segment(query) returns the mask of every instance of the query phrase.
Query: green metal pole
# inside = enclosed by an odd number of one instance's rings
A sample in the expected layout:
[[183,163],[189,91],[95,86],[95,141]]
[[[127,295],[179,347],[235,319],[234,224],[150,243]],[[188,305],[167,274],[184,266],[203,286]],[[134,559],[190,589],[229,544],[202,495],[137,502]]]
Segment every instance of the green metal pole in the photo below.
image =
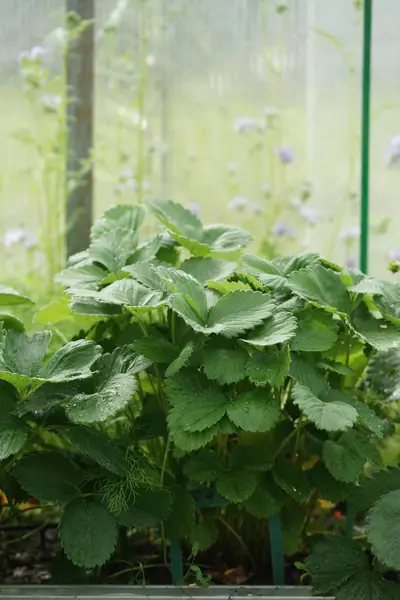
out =
[[362,86],[362,135],[361,142],[362,146],[361,151],[361,225],[360,248],[360,270],[366,274],[368,271],[368,246],[369,224],[369,156],[370,134],[370,106],[371,84],[371,60],[372,8],[373,0],[364,0],[363,37],[363,63]]

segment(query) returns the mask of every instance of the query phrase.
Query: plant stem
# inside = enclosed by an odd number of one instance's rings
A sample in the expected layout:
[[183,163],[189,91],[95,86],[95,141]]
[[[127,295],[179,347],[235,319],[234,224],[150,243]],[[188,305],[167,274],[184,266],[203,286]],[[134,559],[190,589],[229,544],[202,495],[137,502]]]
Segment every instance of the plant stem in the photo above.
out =
[[226,528],[239,542],[245,552],[250,560],[253,568],[255,569],[256,567],[255,562],[247,546],[242,538],[231,526],[227,521],[221,517],[217,518]]
[[167,443],[166,443],[163,461],[160,479],[160,483],[161,487],[162,487],[164,483],[164,479],[167,465],[169,452],[170,446],[170,439],[169,436],[167,439]]

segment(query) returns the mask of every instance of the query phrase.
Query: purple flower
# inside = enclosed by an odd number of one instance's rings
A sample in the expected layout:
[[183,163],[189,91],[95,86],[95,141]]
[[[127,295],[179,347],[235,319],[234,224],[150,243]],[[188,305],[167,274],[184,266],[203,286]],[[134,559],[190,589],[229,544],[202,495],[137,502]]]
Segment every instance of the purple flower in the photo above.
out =
[[294,154],[292,150],[288,147],[282,147],[277,150],[277,154],[281,162],[285,164],[288,164],[294,161]]
[[272,230],[273,234],[277,236],[288,236],[292,235],[293,232],[291,227],[286,223],[282,222],[276,222],[273,227]]
[[235,196],[228,204],[227,206],[228,210],[237,210],[241,211],[247,206],[248,202],[246,198],[239,196]]
[[241,134],[248,134],[254,131],[258,131],[262,130],[262,124],[254,118],[249,117],[241,117],[237,118],[234,124],[234,132]]
[[346,266],[348,269],[352,269],[356,268],[357,264],[357,262],[356,258],[352,255],[351,255],[346,258]]
[[343,230],[339,233],[339,238],[344,241],[348,241],[353,240],[359,237],[360,233],[360,227],[358,226],[353,226]]
[[62,98],[58,95],[54,95],[46,94],[41,97],[41,102],[45,110],[49,112],[54,112],[61,106],[62,102]]
[[399,166],[400,164],[400,135],[396,135],[398,136],[393,137],[386,152],[385,163],[389,168]]
[[34,61],[39,60],[44,56],[46,56],[49,52],[45,47],[41,46],[33,46],[29,51],[21,53],[21,60],[28,59],[26,60]]
[[120,175],[122,179],[133,179],[134,175],[133,171],[131,168],[127,167],[120,171]]
[[201,212],[200,207],[197,203],[189,203],[187,206],[187,208],[190,212],[199,217]]
[[257,203],[252,203],[251,206],[251,211],[254,216],[256,216],[262,214],[262,210],[259,204]]
[[317,221],[317,214],[315,210],[313,208],[306,205],[301,205],[299,209],[299,215],[306,221],[312,225],[315,225]]
[[400,249],[393,249],[388,251],[388,259],[391,261],[400,261]]
[[37,245],[37,239],[35,235],[30,231],[22,228],[15,228],[7,231],[3,238],[3,244],[5,248],[10,248],[15,245],[21,245],[27,249],[31,249]]

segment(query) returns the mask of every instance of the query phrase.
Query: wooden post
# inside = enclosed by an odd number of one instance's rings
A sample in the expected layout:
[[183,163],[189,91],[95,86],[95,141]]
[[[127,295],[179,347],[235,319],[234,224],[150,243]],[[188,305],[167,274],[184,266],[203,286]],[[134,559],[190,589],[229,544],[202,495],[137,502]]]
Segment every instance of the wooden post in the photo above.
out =
[[67,255],[70,256],[87,248],[89,244],[93,210],[93,170],[90,160],[93,143],[93,113],[94,67],[94,0],[67,0],[67,12],[76,14],[80,22],[91,21],[78,36],[71,35],[66,58],[67,100],[67,146],[66,169],[67,185],[71,178],[78,183],[67,194],[67,233],[66,237]]

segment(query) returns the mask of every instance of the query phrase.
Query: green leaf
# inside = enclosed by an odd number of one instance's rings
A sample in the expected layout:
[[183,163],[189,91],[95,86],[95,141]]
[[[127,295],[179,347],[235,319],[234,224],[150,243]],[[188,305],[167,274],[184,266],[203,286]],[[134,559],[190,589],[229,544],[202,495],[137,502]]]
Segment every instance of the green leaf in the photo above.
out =
[[113,516],[100,504],[91,500],[81,498],[72,500],[65,508],[60,521],[59,532],[61,544],[68,558],[75,564],[89,569],[94,567],[103,565],[109,558],[113,552],[117,539],[117,525]]
[[272,316],[275,308],[275,304],[270,296],[261,293],[248,290],[236,290],[222,296],[212,308],[209,314],[208,321],[208,328],[210,332],[220,334],[228,338],[237,336],[258,325],[265,319]]
[[290,376],[299,383],[307,387],[317,396],[324,396],[327,394],[329,387],[327,382],[315,366],[315,361],[306,360],[294,353],[291,354]]
[[335,393],[331,390],[331,394],[329,398],[326,396],[322,399],[313,394],[309,388],[296,382],[292,392],[294,398],[294,402],[307,417],[319,429],[332,432],[337,431],[344,431],[350,428],[356,423],[358,416],[357,411],[351,406],[340,401],[341,395],[338,396],[338,400],[335,399]]
[[92,376],[91,367],[99,357],[102,351],[100,346],[96,345],[94,341],[88,340],[77,340],[66,344],[56,351],[53,355],[41,368],[38,373],[38,377],[44,380],[48,380],[54,382],[63,382],[87,378]]
[[223,469],[223,462],[216,452],[210,449],[202,449],[197,454],[189,456],[185,463],[183,469],[186,476],[193,481],[201,483],[210,483],[215,480],[219,471]]
[[243,444],[234,447],[230,454],[230,464],[231,468],[235,468],[258,472],[269,471],[273,465],[273,456],[268,454],[268,448],[262,443],[257,443],[253,440],[251,444],[247,445]]
[[358,417],[358,423],[368,429],[378,438],[382,438],[385,434],[386,428],[385,421],[376,414],[373,408],[365,404],[356,398],[353,398],[341,393],[336,390],[330,390],[327,395],[326,399],[329,401],[335,397],[338,401],[349,405],[356,410]]
[[348,483],[356,481],[362,472],[366,461],[370,462],[374,466],[382,467],[382,461],[378,449],[370,442],[361,436],[358,432],[351,430],[341,436],[337,441],[329,440],[324,443],[323,450],[323,460],[330,473],[338,480]]
[[127,469],[127,464],[124,452],[116,443],[105,435],[94,429],[83,425],[72,425],[68,426],[63,426],[59,428],[59,432],[68,439],[75,450],[89,457],[100,465],[112,472],[119,475],[124,475]]
[[186,260],[181,264],[180,269],[185,272],[193,276],[197,280],[203,284],[205,284],[209,281],[219,281],[224,279],[230,275],[234,270],[236,266],[236,263],[208,257],[193,257]]
[[193,342],[189,341],[183,348],[179,354],[176,359],[171,362],[165,372],[165,377],[171,377],[180,371],[184,367],[186,366],[190,359],[195,349],[195,346]]
[[170,200],[166,200],[158,198],[146,198],[146,204],[163,225],[164,225],[172,232],[200,242],[203,234],[203,228],[201,223],[196,215],[181,205]]
[[399,546],[400,524],[400,489],[389,492],[377,501],[369,512],[367,519],[366,530],[368,540],[372,546],[372,551],[380,562],[390,569],[397,571],[400,569],[400,550]]
[[116,374],[97,388],[93,394],[86,394],[82,393],[75,396],[67,403],[66,408],[67,415],[72,422],[77,423],[97,423],[105,421],[106,419],[115,415],[127,406],[131,400],[137,389],[137,384],[136,380],[132,375],[126,374]]
[[244,506],[247,512],[259,519],[266,519],[280,512],[282,504],[282,493],[270,476],[265,476],[258,484],[256,489],[252,495],[244,502]]
[[82,289],[97,290],[100,284],[107,274],[106,270],[99,266],[94,264],[86,264],[88,265],[70,267],[60,272],[55,278],[56,283],[58,283],[68,288]]
[[133,263],[154,260],[161,247],[162,247],[163,239],[161,235],[158,235],[138,247],[129,258],[129,261]]
[[365,569],[348,579],[341,587],[336,596],[337,600],[397,600],[399,592],[399,584],[385,579],[378,572],[370,571]]
[[19,452],[23,447],[28,437],[30,430],[28,426],[22,421],[10,415],[5,421],[0,423],[0,460],[3,460]]
[[319,498],[335,503],[347,500],[353,488],[348,484],[340,482],[333,477],[321,462],[318,462],[313,468],[307,471],[307,477],[313,487],[317,490]]
[[400,329],[391,323],[375,318],[367,313],[363,314],[355,315],[353,321],[355,330],[361,337],[364,340],[377,350],[385,352],[393,348],[400,348]]
[[102,355],[97,364],[97,369],[102,376],[103,380],[122,373],[132,375],[140,373],[148,368],[153,362],[143,356],[137,355],[132,344],[118,347],[110,354],[108,353]]
[[23,457],[17,464],[13,471],[13,473],[23,489],[27,491],[32,497],[42,500],[50,501],[63,502],[68,501],[80,494],[79,488],[79,484],[82,479],[82,472],[77,468],[75,464],[60,453],[54,452],[46,452],[38,454],[30,454]]
[[237,426],[246,431],[257,432],[263,432],[271,430],[277,423],[281,416],[279,406],[277,402],[271,395],[260,389],[257,389],[239,394],[228,406],[227,413],[232,422]]
[[169,290],[169,287],[162,281],[160,277],[157,273],[155,267],[152,263],[143,261],[124,267],[123,271],[128,273],[136,280],[150,289],[162,292],[165,292]]
[[202,362],[206,376],[210,379],[215,380],[221,385],[235,383],[245,378],[245,368],[248,357],[247,352],[240,348],[222,348],[206,347],[203,352],[202,357]]
[[88,251],[90,259],[94,262],[98,263],[110,272],[116,273],[125,266],[128,258],[135,248],[135,244],[129,234],[121,228],[115,228],[105,233],[100,237],[93,240]]
[[318,264],[314,264],[304,269],[292,273],[289,277],[289,285],[293,293],[319,307],[346,314],[350,312],[351,306],[349,293],[339,274]]
[[133,343],[133,348],[138,355],[141,355],[150,360],[157,363],[168,364],[177,358],[178,352],[177,350],[171,342],[155,331],[152,331],[150,336],[136,339]]
[[10,287],[0,285],[0,306],[7,306],[25,304],[33,304],[33,301],[29,298],[21,294],[17,291]]
[[190,535],[194,525],[195,515],[195,502],[192,495],[188,491],[178,486],[174,491],[172,510],[164,525],[165,534],[168,539],[180,539]]
[[136,492],[133,503],[129,508],[118,515],[117,519],[119,523],[128,527],[152,527],[157,525],[168,517],[171,509],[171,497],[170,493],[162,489],[143,489]]
[[47,352],[51,336],[50,332],[38,332],[30,336],[20,332],[9,331],[0,332],[0,371],[18,374],[22,375],[28,378],[35,377],[38,373],[41,365]]
[[157,267],[156,272],[162,281],[167,284],[170,290],[174,293],[182,294],[203,322],[207,317],[207,305],[206,294],[203,285],[193,277],[183,271],[169,267]]
[[86,295],[74,295],[69,304],[72,313],[80,315],[84,315],[94,317],[101,317],[105,316],[108,317],[122,314],[122,310],[121,306],[100,300],[99,298]]
[[310,486],[306,474],[302,469],[292,462],[282,459],[277,464],[275,468],[273,469],[272,474],[275,481],[283,490],[297,502],[302,503],[306,503],[310,490]]
[[12,329],[18,332],[23,332],[25,329],[24,323],[17,317],[9,313],[4,312],[0,312],[0,329],[2,325],[6,329]]
[[240,228],[216,224],[212,224],[204,227],[202,239],[202,243],[210,247],[212,254],[217,255],[221,253],[233,253],[249,245],[253,238],[253,236],[248,232]]
[[384,319],[390,321],[399,327],[400,323],[400,284],[396,282],[383,281],[379,282],[383,295],[374,299],[377,306]]
[[231,471],[219,473],[217,478],[216,487],[219,493],[224,497],[234,503],[240,503],[250,498],[256,489],[257,483],[257,477],[255,473],[235,470],[236,471]]
[[190,539],[191,545],[199,551],[203,551],[207,550],[213,546],[217,539],[219,533],[218,528],[214,520],[206,519],[195,525],[190,535]]
[[171,436],[177,448],[184,452],[191,452],[202,448],[212,441],[215,436],[221,434],[218,423],[209,428],[202,431],[189,432],[182,429],[174,429],[173,434],[170,428]]
[[264,259],[254,255],[243,255],[240,260],[241,264],[245,267],[246,272],[256,277],[267,287],[277,291],[284,291],[288,289],[288,283],[283,271],[279,266],[272,261]]
[[264,385],[268,382],[271,386],[280,387],[283,383],[284,379],[289,373],[289,369],[291,360],[288,346],[282,348],[275,346],[271,347],[267,347],[267,350],[260,352],[255,352],[250,358],[246,366],[246,374],[249,378],[251,382],[257,385]]
[[292,350],[305,352],[316,351],[322,352],[330,349],[335,343],[338,337],[338,328],[333,320],[331,315],[325,312],[318,310],[311,310],[307,309],[297,314],[298,322],[298,328],[295,336],[291,343]]
[[145,212],[142,206],[129,204],[119,204],[106,210],[95,222],[91,230],[91,237],[92,241],[102,238],[118,228],[122,230],[124,234],[128,234],[131,240],[132,248],[137,246],[139,234],[139,230],[145,218]]
[[168,399],[172,406],[168,416],[168,423],[171,435],[176,440],[177,433],[181,430],[190,433],[197,432],[201,432],[215,425],[226,413],[228,404],[226,398],[217,387],[209,382],[197,372],[193,370],[186,370],[166,380],[165,392]]
[[284,311],[280,312],[278,310],[274,315],[269,317],[264,324],[252,331],[243,341],[251,345],[264,347],[286,342],[292,338],[295,334],[297,326],[297,321],[295,317]]
[[400,489],[400,468],[389,468],[386,470],[374,473],[372,477],[364,477],[360,479],[359,486],[356,487],[350,499],[351,506],[358,511],[364,511],[368,509],[380,499],[383,496],[388,493],[395,490]]
[[108,303],[114,303],[119,305],[123,305],[132,309],[142,309],[150,310],[162,305],[163,293],[152,290],[131,279],[121,279],[104,288],[98,295],[99,300]]
[[[306,565],[311,575],[315,592],[323,594],[327,594],[332,593],[340,587],[348,580],[359,573],[368,573],[369,566],[367,556],[358,542],[349,538],[332,536],[315,546],[314,550],[307,560]],[[360,600],[368,596],[360,597]]]

